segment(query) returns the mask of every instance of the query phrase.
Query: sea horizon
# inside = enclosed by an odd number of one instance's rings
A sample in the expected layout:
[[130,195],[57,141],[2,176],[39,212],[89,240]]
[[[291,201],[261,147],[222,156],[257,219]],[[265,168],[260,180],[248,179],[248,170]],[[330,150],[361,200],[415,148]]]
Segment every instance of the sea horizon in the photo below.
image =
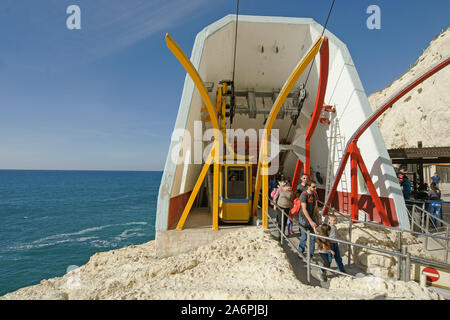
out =
[[155,238],[156,207],[162,171],[84,170],[0,169],[0,212],[2,219],[0,226],[0,295],[31,285],[38,284],[41,280],[63,276],[70,267],[86,264],[93,254],[147,242]]

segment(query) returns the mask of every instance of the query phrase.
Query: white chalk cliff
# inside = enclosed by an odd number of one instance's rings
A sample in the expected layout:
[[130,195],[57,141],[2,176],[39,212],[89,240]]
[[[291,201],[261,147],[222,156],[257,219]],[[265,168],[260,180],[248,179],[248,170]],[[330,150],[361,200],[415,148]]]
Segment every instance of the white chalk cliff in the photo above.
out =
[[[417,147],[417,142],[422,141],[424,147],[435,147],[450,146],[450,67],[446,67],[420,84],[397,102],[379,118],[378,123],[387,148],[409,148]],[[429,67],[440,61],[450,54],[450,28],[447,28],[433,39],[423,53],[407,72],[384,89],[369,95],[369,101],[373,109],[380,107],[383,103],[405,85],[425,71]]]
[[429,288],[421,288],[417,282],[403,282],[370,276],[354,279],[346,277],[336,277],[331,280],[329,289],[304,285],[296,277],[285,253],[277,241],[260,227],[247,227],[229,233],[224,237],[189,252],[170,257],[158,259],[155,254],[155,241],[96,254],[91,257],[88,263],[62,277],[44,280],[38,285],[30,286],[5,295],[0,300],[15,299],[173,299],[318,299],[372,299],[382,297],[386,299],[444,299]]

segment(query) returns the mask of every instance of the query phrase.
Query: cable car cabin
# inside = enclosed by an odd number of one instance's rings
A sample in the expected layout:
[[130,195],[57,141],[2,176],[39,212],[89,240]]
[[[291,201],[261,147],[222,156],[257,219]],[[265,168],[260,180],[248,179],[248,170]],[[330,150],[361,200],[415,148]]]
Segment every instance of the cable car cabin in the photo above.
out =
[[219,216],[222,221],[226,223],[246,223],[250,221],[252,209],[252,192],[251,188],[252,184],[252,168],[251,164],[220,164],[219,205]]

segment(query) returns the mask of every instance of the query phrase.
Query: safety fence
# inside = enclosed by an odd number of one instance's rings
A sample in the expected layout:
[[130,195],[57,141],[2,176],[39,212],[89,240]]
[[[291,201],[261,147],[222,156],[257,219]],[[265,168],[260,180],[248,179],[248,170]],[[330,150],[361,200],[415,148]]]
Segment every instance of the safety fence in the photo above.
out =
[[[441,232],[448,228],[449,225],[450,224],[443,219],[443,211],[444,205],[448,205],[446,207],[450,208],[450,202],[438,201],[424,201],[406,200],[405,203],[407,208],[411,223],[411,228],[418,227],[420,231],[428,233],[435,232]],[[418,217],[419,219],[420,217],[419,224],[417,224]],[[425,224],[427,224],[427,228],[425,230]],[[446,212],[447,215],[449,212]],[[428,223],[431,222],[431,225]]]
[[[427,251],[429,239],[433,239],[436,243],[440,244],[445,251],[445,257],[444,259],[445,263],[448,263],[449,254],[449,242],[450,242],[448,225],[445,221],[438,219],[446,224],[446,228],[445,233],[440,234],[436,233],[426,232],[420,232],[414,231],[412,227],[411,230],[388,226],[378,223],[370,221],[365,221],[353,219],[347,215],[340,212],[329,206],[328,207],[330,211],[336,213],[343,218],[348,220],[349,224],[348,230],[349,236],[349,240],[351,240],[352,227],[354,223],[361,223],[366,225],[370,225],[382,229],[388,229],[397,232],[397,237],[398,241],[397,248],[400,253],[403,245],[402,242],[402,235],[405,233],[409,233],[416,236],[424,237],[424,247]],[[425,221],[425,227],[423,230],[427,231],[429,227],[429,222],[431,218],[436,218],[423,209],[422,214],[426,217],[427,213],[429,219],[423,218],[422,221]],[[319,200],[317,201],[322,205],[326,205]],[[410,221],[414,221],[413,219]]]
[[[365,249],[392,256],[397,259],[397,280],[410,281],[411,277],[411,264],[412,262],[433,267],[441,267],[450,269],[450,264],[424,258],[413,256],[408,252],[408,248],[406,244],[402,244],[402,234],[407,232],[419,235],[423,234],[407,230],[390,227],[371,222],[356,220],[349,217],[329,206],[330,211],[338,214],[342,217],[349,220],[349,241],[322,236],[314,233],[304,227],[294,219],[289,216],[283,209],[277,208],[282,214],[280,218],[281,228],[271,215],[267,213],[267,217],[280,234],[280,245],[285,241],[292,247],[299,257],[306,261],[307,267],[307,282],[311,283],[311,267],[315,267],[334,273],[355,278],[355,276],[311,262],[311,237],[320,238],[333,241],[348,246],[348,256],[347,265],[351,264],[351,257],[352,247],[356,247]],[[368,225],[372,225],[377,227],[390,229],[398,232],[398,251],[394,251],[365,245],[357,243],[351,241],[351,237],[352,225],[355,223],[362,223]],[[285,230],[283,215],[299,228],[300,232],[305,232],[306,236],[305,257],[283,231]],[[426,235],[433,238],[443,239],[448,242],[450,238],[434,235]],[[269,199],[272,204],[274,202]]]

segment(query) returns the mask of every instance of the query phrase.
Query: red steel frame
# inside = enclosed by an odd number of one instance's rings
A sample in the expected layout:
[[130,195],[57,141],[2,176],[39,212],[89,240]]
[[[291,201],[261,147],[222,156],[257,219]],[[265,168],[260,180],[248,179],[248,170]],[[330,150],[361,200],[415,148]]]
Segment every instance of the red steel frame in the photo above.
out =
[[326,91],[328,79],[329,63],[329,49],[328,40],[325,36],[320,50],[320,72],[318,90],[314,109],[313,114],[305,135],[305,153],[304,174],[308,175],[308,181],[310,178],[310,141],[319,120],[322,110],[324,106],[324,99]]
[[303,162],[298,159],[296,165],[292,182],[292,198],[296,197],[295,196],[295,191],[297,187],[300,174],[302,169],[303,163]]
[[359,166],[376,208],[379,212],[382,219],[382,223],[391,227],[391,222],[385,210],[377,193],[368,171],[365,165],[357,144],[359,138],[381,115],[397,101],[416,86],[431,76],[450,64],[450,58],[448,55],[443,61],[430,68],[419,77],[410,83],[388,100],[379,108],[358,128],[350,139],[346,147],[346,152],[341,160],[335,180],[322,215],[327,215],[333,199],[336,193],[337,187],[347,162],[350,156],[351,176],[351,212],[353,220],[358,218],[358,194],[357,167]]
[[[306,159],[304,164],[298,158],[297,160],[293,178],[292,183],[292,190],[295,191],[297,186],[302,166],[304,166],[303,171],[308,177],[310,180],[310,141],[319,120],[322,109],[324,104],[324,100],[327,84],[328,79],[329,63],[329,51],[328,38],[325,36],[320,50],[320,72],[318,90],[316,97],[315,105],[312,117],[309,125],[305,135],[305,157]],[[294,197],[294,191],[293,194]]]

